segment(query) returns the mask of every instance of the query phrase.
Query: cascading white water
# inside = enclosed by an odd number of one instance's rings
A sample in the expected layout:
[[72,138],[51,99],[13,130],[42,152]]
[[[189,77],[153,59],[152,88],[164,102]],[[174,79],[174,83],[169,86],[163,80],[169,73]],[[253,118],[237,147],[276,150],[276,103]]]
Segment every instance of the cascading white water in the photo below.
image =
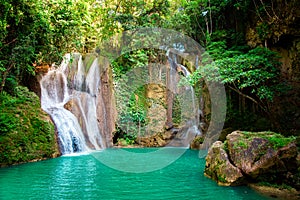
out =
[[[203,134],[200,132],[202,131],[197,128],[198,121],[199,123],[198,115],[197,111],[198,111],[196,104],[195,98],[195,94],[194,89],[192,86],[186,86],[186,90],[189,90],[191,93],[192,106],[192,110],[194,115],[195,118],[196,116],[196,123],[190,127],[190,130],[198,135]],[[179,70],[183,71],[185,77],[188,77],[190,74],[189,70],[184,66],[180,64],[177,64],[177,66],[181,69]]]
[[53,108],[49,110],[48,109],[50,115],[51,115],[53,120],[57,127],[58,132],[58,136],[60,147],[62,154],[70,154],[70,153],[86,151],[88,150],[87,146],[85,144],[85,140],[80,126],[75,116],[69,111],[63,108]]
[[[181,71],[185,77],[191,76],[189,75],[191,74],[189,71],[185,66],[178,63],[177,62],[177,55],[172,54],[168,49],[167,54],[168,60],[170,64],[173,69],[179,72]],[[191,86],[185,86],[185,90],[190,92],[189,99],[191,96],[192,105],[191,105],[192,107],[187,109],[190,111],[192,110],[191,117],[192,118],[196,117],[198,115],[197,111],[198,111],[196,103],[195,96],[194,88]],[[193,128],[195,129],[197,127],[198,119],[196,119],[196,123]],[[174,79],[174,75],[170,74],[170,80],[172,80]],[[171,84],[177,84],[176,81],[172,81]],[[196,56],[196,61],[197,63],[198,56]],[[200,135],[200,130],[199,133]]]
[[189,70],[184,66],[177,62],[177,55],[168,50],[166,54],[171,69],[177,73],[169,73],[169,83],[168,87],[174,87],[178,89],[176,94],[178,97],[184,99],[180,101],[187,103],[185,105],[181,105],[181,114],[183,126],[179,131],[174,140],[168,145],[171,146],[183,146],[188,147],[196,135],[200,135],[203,133],[198,129],[199,121],[198,104],[196,104],[195,93],[193,87],[188,85],[183,87],[183,91],[176,87],[179,82],[179,78],[175,78],[181,71],[185,77],[188,77],[190,74]]
[[[100,83],[100,76],[98,59],[96,58],[93,62],[88,71],[84,65],[80,54],[76,54],[72,55],[73,62],[71,60],[71,55],[67,54],[59,68],[50,70],[40,81],[41,89],[41,100],[42,108],[49,114],[50,114],[57,128],[58,134],[58,139],[62,155],[71,153],[87,151],[93,149],[99,150],[105,147],[98,125],[97,118],[97,97],[97,93]],[[65,108],[67,104],[72,104],[71,112]]]
[[78,67],[78,68],[74,78],[74,81],[75,89],[80,91],[84,88],[82,88],[84,84],[85,75],[85,71],[82,60],[82,56],[80,55],[79,54]]

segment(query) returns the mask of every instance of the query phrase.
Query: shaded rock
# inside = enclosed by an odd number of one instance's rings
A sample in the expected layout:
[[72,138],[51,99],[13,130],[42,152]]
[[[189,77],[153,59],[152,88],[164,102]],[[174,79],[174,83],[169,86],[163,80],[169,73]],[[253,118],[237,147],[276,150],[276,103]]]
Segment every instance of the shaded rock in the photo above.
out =
[[166,141],[163,139],[162,139],[161,135],[160,137],[156,137],[155,139],[157,143],[157,145],[161,147],[161,146],[165,146],[166,145]]
[[165,129],[166,110],[163,105],[157,104],[153,104],[148,108],[147,113],[147,120],[148,118],[147,131],[146,129],[147,134],[163,133],[165,130]]
[[167,122],[166,124],[165,122],[165,129],[167,130],[171,130],[174,126],[175,125],[171,122]]
[[227,129],[223,129],[221,132],[218,140],[224,142],[226,140],[226,136],[234,131],[233,128],[225,128]]
[[253,178],[256,178],[260,175],[267,173],[277,172],[278,173],[287,171],[290,167],[284,162],[293,159],[297,156],[297,148],[295,143],[290,143],[283,147],[278,147],[276,148],[268,138],[277,137],[273,133],[269,132],[253,133],[248,133],[236,131],[227,136],[228,148],[229,153],[232,163],[240,169],[246,174]]
[[211,178],[219,183],[217,184],[229,186],[238,185],[242,183],[244,178],[242,173],[240,169],[236,167],[231,163],[225,150],[224,149],[224,144],[220,141],[216,141],[210,148],[208,152],[208,154],[206,158],[206,163],[205,170],[204,174],[210,178]]
[[167,131],[165,132],[161,135],[163,140],[169,140],[173,137],[173,133],[171,131]]
[[174,137],[173,133],[169,131],[167,131],[163,133],[160,133],[144,137],[137,137],[137,139],[135,141],[138,145],[146,147],[162,147],[168,144]]
[[[167,115],[165,106],[166,102],[166,89],[163,85],[151,83],[146,85],[146,97],[148,102],[147,115],[147,123],[148,123],[146,132],[149,134],[154,135],[158,133],[162,133],[165,131],[165,127],[166,115]],[[167,131],[168,130],[173,127],[172,123]]]
[[73,100],[69,100],[64,106],[65,109],[71,111],[74,104]]
[[300,195],[300,192],[294,189],[289,189],[277,188],[265,186],[263,186],[256,184],[249,184],[249,186],[253,189],[254,189],[260,193],[266,196],[268,196],[279,199],[284,199],[295,200],[299,199]]
[[110,64],[107,59],[101,57],[99,60],[100,66],[102,66],[100,69],[101,78],[100,79],[100,84],[98,89],[98,93],[96,101],[97,116],[98,126],[102,135],[103,139],[105,142],[105,147],[109,147],[113,146],[112,135],[112,133],[116,130],[115,127],[116,122],[117,118],[117,113],[115,99],[114,91],[113,87],[112,70],[109,66],[110,66]]
[[165,93],[166,88],[163,86],[159,84],[155,84],[153,83],[151,84],[147,84],[147,91],[146,89],[147,93],[146,96],[149,98],[153,99],[157,99],[160,100],[161,103],[164,103],[166,98],[166,91]]
[[200,147],[204,140],[204,137],[202,136],[196,136],[192,142],[191,143],[190,148],[193,149],[200,149]]

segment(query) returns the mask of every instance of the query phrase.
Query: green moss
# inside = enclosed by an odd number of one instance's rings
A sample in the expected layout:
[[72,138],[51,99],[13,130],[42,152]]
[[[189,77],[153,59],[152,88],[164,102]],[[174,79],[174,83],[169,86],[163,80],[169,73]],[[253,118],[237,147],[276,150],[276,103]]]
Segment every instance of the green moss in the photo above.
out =
[[82,59],[83,59],[84,65],[87,67],[85,68],[86,74],[88,72],[91,66],[95,60],[96,59],[96,55],[92,54],[86,54],[88,55],[84,55]]
[[[180,103],[180,98],[177,96],[174,97],[173,108],[172,108],[173,110],[172,115],[173,123],[178,124],[182,123],[182,113],[183,115],[182,111],[182,107],[181,107],[182,105]],[[167,110],[167,105],[165,107]]]
[[223,149],[228,153],[229,152],[228,145],[228,141],[226,139],[224,142]]
[[204,141],[204,137],[198,136],[196,138],[195,136],[194,142],[197,143],[202,144]]
[[39,98],[33,93],[28,91],[28,89],[23,87],[16,87],[16,96],[12,96],[4,92],[0,96],[0,110],[1,114],[0,121],[0,165],[8,165],[16,163],[26,162],[31,160],[52,157],[53,154],[58,153],[55,135],[54,126],[49,119],[47,114],[41,110]]
[[240,140],[241,141],[237,141],[236,144],[235,142],[233,147],[234,149],[243,148],[248,148],[248,145],[246,141]]
[[296,137],[292,136],[288,137],[284,137],[283,135],[276,133],[268,131],[264,132],[242,132],[246,139],[251,138],[257,137],[262,138],[268,140],[273,147],[274,149],[278,149],[285,146],[294,141],[296,141]]
[[223,175],[218,175],[218,177],[217,177],[219,182],[226,183],[227,181],[226,182],[226,177],[223,173]]
[[296,139],[295,138],[294,136],[288,137],[286,138],[282,136],[283,137],[270,136],[272,137],[268,138],[269,142],[272,144],[275,149],[277,149],[283,147],[287,145]]

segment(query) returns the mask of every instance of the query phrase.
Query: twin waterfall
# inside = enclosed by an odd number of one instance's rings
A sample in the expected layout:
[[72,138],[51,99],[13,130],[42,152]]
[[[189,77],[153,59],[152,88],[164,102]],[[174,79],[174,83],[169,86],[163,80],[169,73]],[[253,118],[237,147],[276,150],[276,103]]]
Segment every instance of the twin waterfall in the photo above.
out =
[[[105,149],[112,146],[112,134],[115,130],[115,125],[117,118],[116,104],[113,92],[112,74],[108,60],[96,54],[87,54],[83,60],[82,55],[77,54],[67,54],[58,68],[51,69],[47,74],[43,76],[40,82],[41,88],[41,101],[42,107],[52,118],[56,126],[58,134],[58,141],[62,155],[93,150]],[[186,97],[190,103],[192,111],[189,115],[194,116],[189,126],[189,131],[193,130],[193,137],[200,133],[198,129],[199,119],[198,106],[195,101],[193,87],[187,86],[185,90],[189,90],[192,97]],[[174,68],[177,77],[180,70],[184,76],[189,76],[189,72],[184,66],[177,63],[175,54],[171,56],[167,55],[170,68]],[[166,94],[172,97],[167,100],[167,107],[166,125],[169,121],[172,127],[172,109],[174,94]],[[170,87],[177,87],[177,83],[170,71],[170,76],[169,81]]]
[[89,55],[83,60],[81,54],[67,54],[59,68],[50,70],[40,81],[41,89],[41,101],[42,107],[52,118],[57,128],[58,134],[58,140],[62,154],[67,154],[92,150],[97,150],[112,146],[112,138],[111,134],[114,129],[114,117],[115,109],[113,105],[113,96],[111,87],[109,83],[109,73],[108,62],[104,59],[98,58],[94,55]]

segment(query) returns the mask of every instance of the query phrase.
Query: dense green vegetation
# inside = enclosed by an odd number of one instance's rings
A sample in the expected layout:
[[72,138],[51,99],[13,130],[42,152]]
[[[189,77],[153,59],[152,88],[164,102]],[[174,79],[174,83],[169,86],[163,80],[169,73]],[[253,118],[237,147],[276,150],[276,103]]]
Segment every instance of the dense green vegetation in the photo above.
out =
[[[31,131],[20,129],[21,123],[26,122],[25,118],[30,116],[17,114],[17,118],[7,117],[9,108],[13,112],[17,112],[18,102],[25,101],[15,89],[22,85],[28,86],[36,72],[35,67],[41,65],[50,65],[54,62],[59,63],[63,55],[67,52],[92,52],[104,41],[108,40],[113,49],[121,45],[113,36],[124,31],[131,30],[141,27],[159,27],[172,29],[190,36],[207,50],[204,58],[208,55],[213,58],[214,62],[196,70],[187,81],[196,88],[198,95],[202,92],[198,85],[203,82],[204,77],[211,81],[221,81],[225,86],[228,97],[226,126],[238,129],[255,131],[268,130],[278,131],[287,135],[299,133],[298,124],[288,122],[297,119],[297,112],[292,107],[285,117],[275,115],[280,107],[276,102],[289,92],[294,90],[297,85],[290,84],[288,78],[283,77],[280,70],[282,64],[279,60],[280,55],[274,52],[271,48],[289,26],[284,25],[282,21],[299,19],[295,17],[289,19],[285,9],[289,9],[289,14],[294,15],[300,5],[295,1],[291,1],[282,6],[281,1],[239,0],[177,0],[173,1],[165,0],[136,0],[130,1],[100,0],[49,0],[45,1],[31,0],[0,0],[0,79],[1,109],[7,112],[1,112],[1,137],[12,130],[17,130],[19,136],[29,132],[34,133],[37,126],[33,125]],[[147,62],[160,62],[162,52],[150,49],[141,49],[133,52],[128,52],[112,62],[114,77],[116,84],[129,70],[142,66]],[[118,109],[120,120],[133,122],[134,127],[144,127],[147,123],[146,114],[148,102],[145,97],[145,88],[141,87],[134,91],[134,95],[128,97],[130,104],[120,105]],[[131,143],[138,131],[128,127],[128,135],[124,139]],[[254,33],[255,43],[247,43],[247,33],[249,26]],[[211,76],[211,70],[219,69],[220,77]],[[121,87],[127,84],[126,80],[122,80]],[[30,118],[30,123],[40,123]],[[289,21],[294,27],[297,21]],[[297,68],[298,65],[293,64],[292,68]],[[204,117],[209,121],[209,114]],[[121,93],[119,97],[127,97]],[[284,31],[280,30],[284,26]]]
[[1,113],[0,120],[0,166],[10,164],[25,162],[35,159],[49,158],[58,155],[58,151],[56,142],[56,138],[54,134],[54,127],[50,119],[46,113],[42,112],[38,96],[32,92],[29,92],[27,88],[19,86],[15,88],[15,95],[13,96],[3,91],[0,96],[0,109]]

